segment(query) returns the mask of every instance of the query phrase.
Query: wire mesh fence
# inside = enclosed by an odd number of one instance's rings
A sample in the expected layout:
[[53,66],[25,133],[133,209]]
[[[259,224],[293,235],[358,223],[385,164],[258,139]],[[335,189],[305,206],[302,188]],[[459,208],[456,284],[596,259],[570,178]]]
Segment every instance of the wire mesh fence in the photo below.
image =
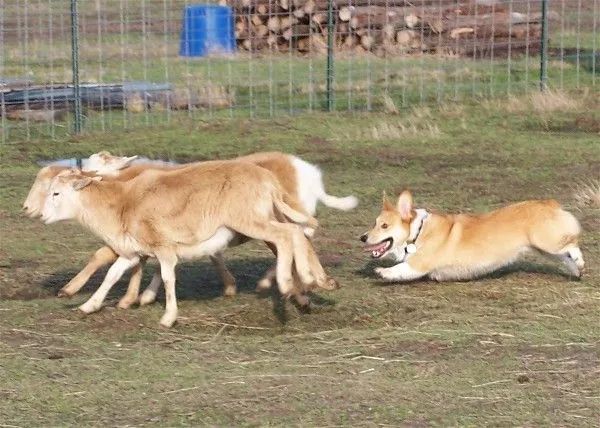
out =
[[[36,136],[55,137],[77,131],[103,131],[126,127],[153,126],[185,118],[197,119],[276,116],[304,111],[351,111],[394,110],[426,103],[442,103],[520,94],[538,90],[543,79],[550,89],[598,88],[600,0],[226,0],[210,5],[178,0],[0,0],[0,121],[2,141],[15,141]],[[545,64],[548,77],[541,75]]]

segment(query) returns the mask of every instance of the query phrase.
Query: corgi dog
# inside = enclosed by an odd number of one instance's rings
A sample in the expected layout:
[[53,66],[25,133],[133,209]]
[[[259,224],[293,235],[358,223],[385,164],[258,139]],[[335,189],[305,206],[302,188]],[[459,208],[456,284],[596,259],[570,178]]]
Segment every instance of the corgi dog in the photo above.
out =
[[536,200],[517,203],[483,214],[476,215],[464,214],[438,214],[414,208],[412,194],[406,189],[399,197],[396,205],[392,204],[384,194],[382,211],[377,218],[373,229],[361,236],[361,241],[366,244],[365,249],[376,259],[388,256],[395,258],[400,263],[388,268],[377,267],[375,272],[386,281],[409,281],[427,277],[438,281],[451,280],[469,280],[508,265],[524,252],[533,249],[563,262],[573,276],[580,278],[584,265],[583,257],[577,241],[581,230],[577,220],[571,213],[564,211],[556,200]]

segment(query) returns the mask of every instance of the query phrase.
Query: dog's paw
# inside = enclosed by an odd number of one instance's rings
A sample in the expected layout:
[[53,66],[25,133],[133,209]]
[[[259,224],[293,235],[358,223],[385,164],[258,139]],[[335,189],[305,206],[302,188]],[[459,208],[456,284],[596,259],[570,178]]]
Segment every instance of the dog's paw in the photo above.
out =
[[395,275],[393,274],[391,269],[390,268],[386,268],[378,267],[379,268],[375,268],[375,273],[381,277],[383,279],[387,281],[392,281],[396,279]]

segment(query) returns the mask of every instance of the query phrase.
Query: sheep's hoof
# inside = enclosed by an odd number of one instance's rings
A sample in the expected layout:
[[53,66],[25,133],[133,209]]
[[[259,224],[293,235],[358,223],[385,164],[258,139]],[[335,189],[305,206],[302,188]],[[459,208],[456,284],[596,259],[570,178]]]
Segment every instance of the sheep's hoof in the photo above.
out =
[[101,306],[89,301],[79,306],[80,307],[78,309],[82,312],[87,315],[96,312],[100,310]]
[[320,287],[327,290],[333,290],[341,288],[341,286],[338,281],[331,277],[328,277],[324,283],[319,284]]
[[118,301],[117,308],[120,309],[129,309],[134,302],[135,304],[135,300],[133,301],[124,298]]
[[170,328],[171,327],[175,324],[177,317],[177,315],[173,316],[169,314],[164,314],[161,319],[160,321],[160,325],[166,328]]
[[236,295],[237,293],[237,289],[235,284],[233,285],[229,285],[224,288],[224,296],[227,297],[232,297]]
[[66,288],[61,288],[57,293],[57,297],[62,298],[68,297],[69,298],[73,296],[73,293],[69,292],[68,292]]
[[157,294],[144,292],[141,296],[139,302],[139,306],[143,306],[154,303],[156,299],[156,295]]

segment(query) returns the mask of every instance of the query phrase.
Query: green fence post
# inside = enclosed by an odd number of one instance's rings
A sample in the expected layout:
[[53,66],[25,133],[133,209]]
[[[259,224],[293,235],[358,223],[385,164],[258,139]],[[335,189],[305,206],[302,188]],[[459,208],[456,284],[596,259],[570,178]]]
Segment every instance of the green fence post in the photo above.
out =
[[78,21],[77,0],[71,0],[71,38],[72,60],[72,72],[74,92],[74,131],[76,134],[81,132],[82,126],[81,97],[80,93],[79,70],[79,54],[78,49],[79,45],[78,34]]
[[333,4],[333,0],[328,0],[327,28],[328,30],[327,47],[328,45],[327,54],[327,110],[330,112],[334,110],[333,82],[334,72],[334,23]]
[[548,46],[548,0],[542,0],[541,6],[542,8],[541,15],[542,13],[542,24],[541,47],[540,70],[540,89],[542,92],[546,90],[547,86]]

